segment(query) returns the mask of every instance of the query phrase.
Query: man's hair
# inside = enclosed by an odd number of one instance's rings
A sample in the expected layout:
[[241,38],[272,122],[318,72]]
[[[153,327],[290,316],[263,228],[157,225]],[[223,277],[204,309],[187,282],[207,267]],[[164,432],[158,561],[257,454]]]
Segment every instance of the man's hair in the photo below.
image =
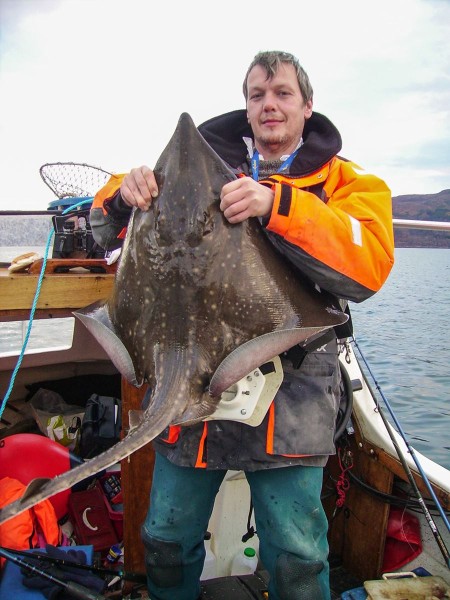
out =
[[248,91],[247,82],[250,71],[257,65],[261,66],[266,72],[268,80],[273,78],[282,64],[292,64],[295,68],[300,89],[304,102],[312,101],[313,93],[313,89],[311,85],[307,74],[300,64],[297,58],[293,55],[289,53],[281,51],[262,51],[255,56],[247,71],[243,85],[243,91],[245,99],[248,100]]

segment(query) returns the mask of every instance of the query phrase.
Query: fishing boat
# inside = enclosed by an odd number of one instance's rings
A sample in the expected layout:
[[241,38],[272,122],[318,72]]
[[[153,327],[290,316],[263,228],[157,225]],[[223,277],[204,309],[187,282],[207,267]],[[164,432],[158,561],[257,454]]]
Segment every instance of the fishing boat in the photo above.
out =
[[[352,337],[340,343],[340,361],[345,389],[338,418],[336,438],[337,454],[330,458],[324,473],[323,502],[329,522],[329,533],[332,598],[450,598],[449,546],[450,470],[414,450],[396,417],[356,339]],[[115,279],[115,263],[108,257],[93,254],[89,239],[89,224],[84,226],[84,241],[74,240],[74,230],[59,228],[59,221],[69,201],[42,211],[4,211],[0,213],[0,231],[2,238],[0,261],[0,323],[23,324],[23,342],[2,353],[0,360],[0,391],[3,399],[0,430],[0,474],[14,476],[22,463],[37,463],[43,469],[40,451],[21,451],[22,436],[42,437],[32,400],[38,390],[44,388],[56,391],[65,399],[93,392],[101,396],[117,396],[120,400],[122,436],[133,426],[133,417],[140,408],[145,389],[137,389],[121,378],[108,356],[78,319],[74,319],[73,312],[109,295]],[[252,547],[258,557],[258,539],[252,514],[249,487],[242,472],[229,472],[221,487],[210,522],[202,592],[204,600],[267,598],[267,577],[260,560],[253,573],[237,575],[232,573],[233,559],[246,546]],[[116,514],[109,511],[111,519],[120,520],[119,546],[122,562],[111,565],[117,580],[104,594],[108,598],[145,597],[145,585],[139,577],[145,571],[140,529],[147,510],[154,458],[153,449],[149,445],[135,452],[111,470],[119,474],[124,508]],[[431,228],[450,231],[449,223],[394,221],[396,227]],[[33,327],[47,333],[44,343],[29,342]],[[11,439],[18,442],[11,462],[4,461],[4,449],[11,446]],[[97,566],[106,560],[104,550],[97,554]],[[0,597],[10,597],[1,586],[6,582],[0,580]],[[399,588],[404,595],[394,595]],[[402,586],[411,586],[409,593]]]

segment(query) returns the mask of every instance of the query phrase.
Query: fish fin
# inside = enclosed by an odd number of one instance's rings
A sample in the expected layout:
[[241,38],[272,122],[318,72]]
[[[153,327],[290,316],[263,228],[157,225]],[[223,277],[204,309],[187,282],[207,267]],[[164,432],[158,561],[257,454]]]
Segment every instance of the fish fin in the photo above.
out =
[[220,364],[211,378],[209,389],[211,395],[218,398],[223,392],[242,378],[249,374],[252,370],[297,344],[301,344],[316,335],[322,333],[332,326],[320,326],[274,331],[255,338],[244,343],[229,354]]
[[145,417],[145,414],[143,410],[142,410],[133,409],[128,411],[129,427],[130,431],[136,428],[141,424]]
[[203,395],[201,402],[195,404],[187,407],[185,411],[176,419],[172,423],[172,425],[193,425],[211,416],[217,410],[218,399],[211,396],[209,392]]
[[127,349],[115,332],[114,327],[111,322],[106,304],[102,303],[95,303],[81,310],[73,312],[74,316],[78,318],[86,327],[94,337],[105,350],[113,363],[121,374],[133,385],[137,387],[141,386],[143,382],[142,378],[138,379],[136,373],[132,359]]
[[52,478],[36,478],[31,481],[27,486],[25,491],[20,500],[22,502],[26,500],[30,497],[39,492]]
[[169,425],[177,415],[178,409],[174,406],[166,405],[158,410],[145,411],[144,418],[141,423],[119,442],[101,454],[51,479],[42,478],[31,481],[22,497],[0,509],[0,524],[27,510],[41,501],[70,488],[76,484],[87,479],[122,460],[151,441]]

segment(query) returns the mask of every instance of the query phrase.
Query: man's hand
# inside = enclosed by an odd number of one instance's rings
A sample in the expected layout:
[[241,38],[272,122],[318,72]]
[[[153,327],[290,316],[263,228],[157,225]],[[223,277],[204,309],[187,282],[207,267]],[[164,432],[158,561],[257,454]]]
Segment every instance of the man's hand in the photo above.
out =
[[231,223],[239,223],[250,217],[262,217],[270,214],[272,208],[274,197],[274,192],[269,188],[260,184],[249,177],[242,177],[223,186],[220,197],[221,201],[220,207],[226,219]]
[[158,196],[158,187],[153,172],[149,167],[144,165],[138,168],[134,168],[123,179],[120,189],[120,193],[125,204],[132,207],[137,207],[144,211],[147,211],[153,199]]

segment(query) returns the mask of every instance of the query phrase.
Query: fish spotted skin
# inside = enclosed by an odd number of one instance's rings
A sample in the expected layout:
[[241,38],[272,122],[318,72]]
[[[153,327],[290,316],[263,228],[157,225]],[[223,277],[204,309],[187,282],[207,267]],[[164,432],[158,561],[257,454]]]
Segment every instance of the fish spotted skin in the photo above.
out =
[[347,318],[334,298],[320,293],[302,279],[270,243],[256,217],[231,226],[219,209],[221,188],[236,176],[199,134],[190,116],[183,112],[172,137],[154,168],[160,194],[147,211],[133,210],[124,243],[111,297],[75,313],[104,348],[123,377],[137,387],[148,382],[151,394],[141,423],[113,447],[79,466],[50,480],[33,480],[22,498],[0,510],[0,522],[4,522],[42,500],[62,491],[116,463],[151,441],[170,424],[192,424],[211,416],[219,403],[222,392],[260,365],[295,345],[309,340],[329,328],[344,323]]

